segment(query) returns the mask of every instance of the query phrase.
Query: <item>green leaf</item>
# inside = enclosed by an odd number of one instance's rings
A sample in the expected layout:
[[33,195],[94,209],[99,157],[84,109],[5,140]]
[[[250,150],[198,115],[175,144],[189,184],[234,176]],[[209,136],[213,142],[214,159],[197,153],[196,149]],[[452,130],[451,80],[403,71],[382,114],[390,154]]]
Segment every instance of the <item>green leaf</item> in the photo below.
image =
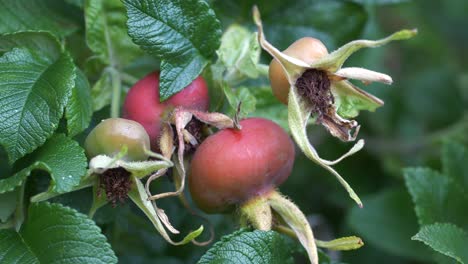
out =
[[127,19],[124,6],[120,0],[87,0],[85,4],[86,39],[87,43],[90,48],[100,59],[105,64],[114,67],[121,67],[129,63],[134,59],[142,54],[141,49],[133,43],[127,32],[126,25]]
[[65,36],[75,31],[78,27],[73,20],[72,20],[62,11],[70,7],[63,1],[59,0],[17,0],[13,1],[9,0],[0,0],[0,34],[31,30],[36,31],[42,30],[52,32],[60,36]]
[[443,147],[442,152],[443,174],[452,179],[457,183],[463,188],[468,189],[468,151],[463,146],[452,141],[450,141],[445,143]]
[[127,9],[129,34],[135,43],[150,53],[155,55],[162,59],[161,65],[160,100],[165,100],[191,83],[202,71],[213,56],[220,43],[221,31],[221,26],[214,13],[204,0],[165,0],[157,1],[135,0],[123,0]]
[[50,184],[49,190],[53,192],[60,193],[68,192],[80,183],[81,178],[86,174],[87,161],[83,149],[74,141],[61,134],[58,134],[51,138],[42,146],[31,154],[19,161],[20,164],[23,169],[12,176],[8,178],[0,180],[0,193],[4,193],[12,190],[21,184],[30,174],[33,170],[37,169],[44,170],[50,173],[52,180]]
[[0,263],[12,263],[31,264],[35,264],[40,262],[35,255],[31,251],[21,238],[20,234],[13,230],[9,229],[7,230],[0,230]]
[[420,241],[431,247],[434,250],[440,253],[450,257],[456,260],[460,263],[468,263],[468,253],[467,249],[468,241],[468,234],[462,229],[452,224],[446,223],[438,223],[431,225],[423,226],[419,232],[411,238],[414,240]]
[[47,59],[56,58],[60,56],[62,51],[61,44],[54,36],[49,33],[45,32],[16,32],[18,33],[6,34],[0,36],[0,43],[2,48],[0,50],[0,55],[2,55],[6,52],[13,50],[15,48],[20,47],[25,48],[29,50],[39,52]]
[[293,263],[290,250],[288,250],[288,245],[281,235],[273,231],[262,231],[258,230],[251,232],[240,230],[229,235],[225,236],[203,255],[197,264],[245,263],[243,264],[282,264]]
[[465,212],[468,201],[468,196],[464,190],[451,179],[437,172],[427,168],[410,168],[404,170],[404,174],[407,187],[413,199],[415,210],[421,226],[432,224],[438,222],[450,222],[464,228],[468,226],[468,216]]
[[255,112],[250,115],[252,116],[263,117],[271,120],[278,124],[287,131],[289,131],[288,118],[288,112],[287,107],[283,104],[279,103],[278,99],[273,95],[270,86],[261,86],[259,87],[252,87],[249,89],[250,93],[256,98]]
[[0,142],[7,152],[11,163],[40,146],[49,138],[57,127],[74,84],[75,74],[75,67],[69,54],[62,51],[60,45],[54,37],[47,33],[27,32],[0,36],[0,46],[7,50],[0,59]]
[[261,52],[256,33],[250,32],[247,28],[234,24],[229,27],[222,37],[220,47],[217,51],[218,58],[218,62],[211,67],[222,67],[225,72],[223,78],[228,84],[233,85],[242,81],[248,78],[256,79],[261,73],[265,73],[259,65],[259,61]]
[[224,84],[223,89],[232,111],[230,111],[236,114],[239,103],[241,103],[240,116],[245,118],[249,114],[255,111],[256,99],[249,91],[251,90],[246,87],[241,87],[234,90],[226,84]]
[[75,80],[75,86],[74,86],[66,107],[65,115],[67,120],[68,135],[72,137],[76,135],[84,130],[88,127],[92,117],[93,111],[90,87],[88,81],[86,77],[81,70],[77,69],[76,73],[77,73]]
[[19,233],[9,230],[0,231],[0,263],[87,263],[92,264],[117,263],[117,259],[106,239],[97,225],[89,218],[73,209],[58,204],[38,203],[30,206],[27,220]]
[[393,189],[371,196],[363,198],[364,208],[353,208],[348,217],[348,223],[366,243],[371,244],[393,254],[416,259],[423,261],[430,258],[429,252],[419,244],[409,239],[418,229],[418,225],[416,216],[413,210],[410,197],[404,189]]

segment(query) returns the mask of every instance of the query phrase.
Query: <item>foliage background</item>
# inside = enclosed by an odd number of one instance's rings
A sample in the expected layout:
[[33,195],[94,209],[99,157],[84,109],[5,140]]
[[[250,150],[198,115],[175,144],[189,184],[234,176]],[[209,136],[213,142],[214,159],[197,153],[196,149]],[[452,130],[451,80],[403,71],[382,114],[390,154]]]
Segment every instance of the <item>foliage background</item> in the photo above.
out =
[[[274,44],[283,49],[298,37],[308,34],[320,37],[331,51],[350,40],[362,38],[378,39],[402,28],[418,28],[419,36],[409,41],[393,43],[382,48],[361,50],[346,63],[350,66],[357,65],[387,73],[395,79],[392,86],[373,84],[365,88],[385,101],[385,105],[375,113],[361,113],[358,119],[362,126],[360,136],[367,141],[364,150],[341,163],[337,168],[364,200],[364,209],[357,208],[334,178],[301,155],[296,160],[293,173],[287,182],[282,186],[281,191],[293,199],[310,219],[317,237],[325,240],[340,236],[357,235],[363,238],[366,244],[361,250],[346,252],[330,252],[331,257],[346,263],[426,263],[447,261],[419,242],[409,240],[420,229],[412,200],[405,185],[403,168],[411,166],[426,166],[442,172],[441,154],[443,142],[450,141],[462,146],[468,146],[468,54],[466,50],[468,43],[468,20],[464,11],[468,9],[468,3],[462,0],[440,1],[357,0],[353,1],[275,1],[257,1],[263,13],[268,36]],[[107,206],[97,213],[95,220],[102,229],[121,263],[195,263],[208,248],[199,248],[190,244],[180,247],[171,246],[158,236],[149,222],[136,208],[128,204],[115,209]],[[250,11],[253,1],[230,1],[212,0],[211,4],[224,28],[234,22],[253,28]],[[348,147],[325,133],[321,127],[311,126],[310,139],[325,157],[336,157]],[[172,199],[161,201],[161,205],[173,219],[173,224],[188,232],[197,220],[191,217]],[[91,189],[64,195],[53,200],[75,208],[86,213],[91,201]],[[217,215],[210,217],[216,227],[217,239],[239,228],[233,217]],[[73,56],[80,67],[80,56],[86,57],[89,53],[80,30],[68,37]],[[141,61],[127,69],[136,77],[140,77],[153,70],[155,59]],[[47,185],[46,176],[36,171],[28,182],[27,193],[33,193]],[[6,177],[12,170],[2,150],[0,154],[0,177]],[[93,116],[93,124],[107,115],[110,109],[104,108]],[[170,188],[170,182],[163,182],[158,188]],[[81,143],[86,133],[82,133],[76,137]],[[81,1],[67,1],[76,4],[79,8]],[[270,59],[263,53],[264,63]],[[298,256],[296,260],[300,263],[305,260]],[[460,211],[461,217],[467,212]]]

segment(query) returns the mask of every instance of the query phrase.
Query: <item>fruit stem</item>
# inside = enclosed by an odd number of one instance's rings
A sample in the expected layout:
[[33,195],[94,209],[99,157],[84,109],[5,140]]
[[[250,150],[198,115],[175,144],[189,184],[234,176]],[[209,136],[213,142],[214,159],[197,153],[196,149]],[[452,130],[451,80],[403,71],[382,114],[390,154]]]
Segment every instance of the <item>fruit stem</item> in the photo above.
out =
[[139,79],[127,73],[123,72],[121,72],[120,75],[123,83],[128,85],[129,86],[133,86],[137,81],[138,83]]
[[258,196],[251,199],[245,203],[241,207],[241,213],[242,217],[248,221],[255,229],[266,231],[271,230],[272,226],[272,214],[270,206],[267,201],[267,198],[263,196]]
[[294,239],[297,239],[297,237],[295,233],[292,229],[282,225],[275,225],[273,228],[274,230],[278,232],[286,235]]
[[110,68],[109,70],[111,78],[112,89],[111,110],[111,117],[114,118],[119,117],[120,113],[120,109],[121,89],[121,81],[119,73],[114,68]]
[[19,190],[17,194],[17,204],[14,216],[14,228],[15,228],[17,232],[21,229],[20,228],[24,221],[25,216],[24,213],[24,200],[25,188],[26,184],[24,181],[22,185],[21,185]]
[[240,115],[242,103],[242,101],[239,101],[236,112],[234,116],[234,128],[238,130],[241,130],[242,126],[241,128],[240,121]]

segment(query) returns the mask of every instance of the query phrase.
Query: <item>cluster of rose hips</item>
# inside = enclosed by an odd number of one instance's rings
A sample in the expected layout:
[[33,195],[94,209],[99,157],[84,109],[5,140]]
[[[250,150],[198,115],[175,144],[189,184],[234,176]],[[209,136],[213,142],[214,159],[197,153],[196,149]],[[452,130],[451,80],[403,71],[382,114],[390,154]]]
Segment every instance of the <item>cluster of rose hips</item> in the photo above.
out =
[[[295,152],[293,143],[286,132],[279,126],[270,120],[259,118],[247,118],[239,122],[239,127],[235,127],[222,129],[211,135],[204,135],[204,139],[197,147],[190,162],[189,175],[189,189],[193,199],[200,209],[209,213],[224,213],[234,210],[237,205],[245,203],[254,196],[260,195],[274,189],[286,180],[290,173],[294,162]],[[85,145],[89,158],[102,154],[110,156],[118,154],[124,145],[128,149],[124,159],[131,161],[141,161],[149,158],[146,150],[160,151],[159,142],[161,134],[161,124],[165,118],[170,119],[171,112],[176,108],[191,110],[208,111],[209,104],[208,89],[203,77],[199,77],[183,90],[161,103],[159,97],[159,72],[153,72],[142,79],[133,86],[128,93],[124,103],[123,118],[112,118],[104,120],[95,127],[88,136]]]
[[[318,256],[314,236],[306,218],[296,205],[280,194],[277,188],[290,176],[295,158],[295,147],[289,135],[278,125],[270,120],[255,117],[239,120],[237,114],[234,120],[221,113],[208,113],[209,103],[207,83],[200,76],[183,90],[161,103],[159,95],[159,72],[153,72],[136,83],[129,91],[125,100],[122,118],[105,119],[91,131],[85,143],[87,152],[90,158],[103,155],[137,163],[161,157],[175,167],[179,176],[176,181],[177,192],[151,195],[149,185],[153,180],[162,176],[167,172],[167,168],[142,176],[149,176],[146,184],[147,200],[154,200],[164,197],[178,195],[187,207],[183,191],[187,173],[190,196],[199,208],[206,213],[239,213],[240,221],[261,230],[274,229],[295,235],[307,251],[311,263],[318,263]],[[362,207],[360,199],[346,182],[331,166],[363,148],[364,142],[360,139],[349,152],[334,161],[321,159],[307,138],[306,129],[309,118],[315,118],[315,122],[322,125],[334,136],[344,141],[355,141],[360,125],[354,120],[347,120],[358,115],[359,110],[374,110],[384,102],[357,87],[347,80],[356,79],[365,83],[378,82],[390,84],[393,80],[388,75],[357,67],[342,68],[344,61],[354,52],[365,47],[376,47],[394,40],[407,39],[417,33],[413,30],[403,30],[377,41],[361,40],[354,41],[329,54],[322,41],[308,37],[299,39],[281,53],[265,39],[259,12],[254,7],[254,20],[258,28],[258,38],[260,46],[274,57],[269,68],[269,77],[273,93],[280,102],[288,105],[288,121],[293,138],[306,156],[336,176],[354,200]],[[111,170],[100,171],[97,165],[100,175],[100,185],[106,191],[107,199],[115,204],[119,200],[123,200],[132,185],[124,179],[130,175],[125,169],[113,166]],[[355,237],[337,239],[337,243],[319,243],[337,249],[347,250],[362,247],[362,241]],[[171,229],[163,210],[159,210],[161,220]],[[110,164],[107,158],[104,163]]]

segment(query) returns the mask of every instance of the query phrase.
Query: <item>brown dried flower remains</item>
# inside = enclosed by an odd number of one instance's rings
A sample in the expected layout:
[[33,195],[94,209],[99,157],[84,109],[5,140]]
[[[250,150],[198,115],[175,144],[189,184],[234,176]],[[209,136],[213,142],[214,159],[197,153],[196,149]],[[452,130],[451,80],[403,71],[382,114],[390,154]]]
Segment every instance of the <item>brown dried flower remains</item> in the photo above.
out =
[[298,94],[304,98],[307,98],[309,105],[312,109],[311,110],[312,114],[318,117],[317,120],[321,120],[323,116],[328,114],[329,109],[333,107],[334,99],[330,89],[331,83],[325,71],[314,69],[307,69],[297,80],[295,84],[297,88]]
[[130,172],[120,167],[107,170],[99,176],[99,184],[100,188],[98,193],[99,196],[101,188],[105,191],[107,199],[115,208],[118,202],[124,203],[128,197],[128,194],[131,188],[132,184],[130,177]]

